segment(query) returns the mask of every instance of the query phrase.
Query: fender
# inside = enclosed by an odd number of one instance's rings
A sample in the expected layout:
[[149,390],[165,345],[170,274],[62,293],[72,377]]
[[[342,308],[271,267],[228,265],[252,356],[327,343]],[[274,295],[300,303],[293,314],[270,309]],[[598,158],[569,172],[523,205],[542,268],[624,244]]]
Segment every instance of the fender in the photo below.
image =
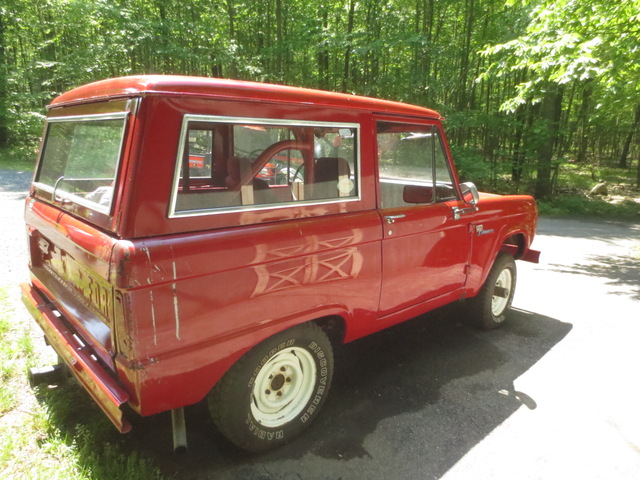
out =
[[537,208],[532,197],[520,195],[498,196],[482,193],[479,204],[479,210],[470,225],[471,247],[469,266],[469,272],[465,287],[465,296],[472,297],[477,294],[488,276],[491,268],[500,251],[505,251],[510,254],[516,259],[537,262],[539,258],[539,252],[529,249],[535,234],[535,220],[537,213]]
[[[147,416],[200,402],[233,365],[244,355],[254,347],[271,337],[297,325],[329,317],[342,319],[345,326],[353,324],[347,320],[353,316],[344,305],[327,305],[292,314],[285,318],[262,325],[258,328],[249,328],[184,349],[175,350],[163,356],[132,360],[118,354],[115,361],[120,383],[130,395],[128,402],[129,406],[140,415]],[[196,351],[197,359],[193,359]]]

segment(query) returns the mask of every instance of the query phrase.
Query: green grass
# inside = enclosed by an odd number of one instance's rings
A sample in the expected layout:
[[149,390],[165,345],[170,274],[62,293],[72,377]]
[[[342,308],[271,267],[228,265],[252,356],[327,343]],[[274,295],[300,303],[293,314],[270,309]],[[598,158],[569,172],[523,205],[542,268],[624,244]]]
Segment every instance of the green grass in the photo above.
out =
[[[640,221],[640,203],[636,200],[640,199],[640,191],[635,184],[637,169],[621,169],[616,167],[604,165],[596,166],[571,163],[565,163],[560,166],[556,187],[556,195],[550,199],[539,201],[539,210],[541,215],[551,216],[604,218],[631,221]],[[589,196],[590,189],[604,180],[607,184],[607,195],[602,196],[598,195]]]
[[624,201],[618,204],[610,203],[601,198],[590,198],[585,196],[575,195],[563,195],[551,199],[538,202],[539,214],[543,216],[564,217],[603,218],[614,220],[636,221],[640,221],[640,204],[632,201]]
[[596,165],[572,163],[564,163],[560,166],[557,180],[556,189],[560,194],[565,193],[588,193],[591,188],[602,181],[607,182],[611,194],[618,192],[626,192],[633,190],[636,179],[637,173],[636,167],[632,168],[622,169],[615,166],[605,165]]
[[10,149],[0,149],[0,169],[9,170],[28,171],[32,171],[34,168],[37,152],[37,145],[34,147],[14,147]]
[[36,480],[159,480],[164,478],[152,462],[131,449],[85,392],[72,380],[66,385],[56,388],[40,387],[35,391],[28,386],[26,371],[30,366],[50,364],[56,358],[49,349],[44,348],[33,340],[35,329],[31,329],[32,321],[17,299],[17,289],[13,287],[0,287],[0,475],[3,480],[25,479]]

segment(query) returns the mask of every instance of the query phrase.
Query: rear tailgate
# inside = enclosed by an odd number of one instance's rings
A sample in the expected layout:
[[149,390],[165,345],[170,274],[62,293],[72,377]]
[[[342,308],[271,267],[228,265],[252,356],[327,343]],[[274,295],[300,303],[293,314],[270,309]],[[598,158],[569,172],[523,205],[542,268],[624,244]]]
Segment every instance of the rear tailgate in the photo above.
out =
[[48,204],[32,198],[28,200],[25,215],[29,237],[31,284],[23,286],[23,300],[44,331],[50,343],[97,402],[121,430],[127,428],[119,417],[118,407],[128,400],[128,394],[118,385],[113,360],[116,350],[114,318],[122,318],[123,310],[121,297],[109,281],[111,270],[111,255],[116,239],[84,222]]
[[97,354],[108,366],[113,367],[112,358],[114,354],[114,340],[112,336],[114,312],[113,287],[109,284],[110,262],[111,251],[116,240],[97,229],[45,203],[29,199],[25,215],[29,236],[29,243],[31,263],[30,268],[33,281],[49,294],[56,306],[82,334],[83,339],[95,349]]

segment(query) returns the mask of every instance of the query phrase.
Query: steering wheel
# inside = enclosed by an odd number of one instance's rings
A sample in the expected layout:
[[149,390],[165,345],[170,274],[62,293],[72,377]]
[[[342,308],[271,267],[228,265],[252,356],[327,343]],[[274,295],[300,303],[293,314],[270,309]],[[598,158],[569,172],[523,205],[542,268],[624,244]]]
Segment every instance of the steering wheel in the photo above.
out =
[[[284,150],[290,150],[311,151],[312,149],[311,144],[299,142],[295,140],[284,140],[275,143],[265,149],[252,164],[252,176],[255,176],[269,161],[273,157],[278,153]],[[295,178],[304,164],[304,161],[296,170],[293,178]],[[294,193],[292,188],[292,196],[294,200],[297,200]],[[293,181],[291,181],[291,185],[293,185]]]
[[265,149],[258,157],[253,164],[252,169],[255,173],[259,172],[270,159],[278,153],[284,150],[291,149],[296,149],[302,151],[311,149],[310,145],[306,143],[302,143],[295,140],[284,140],[273,144]]

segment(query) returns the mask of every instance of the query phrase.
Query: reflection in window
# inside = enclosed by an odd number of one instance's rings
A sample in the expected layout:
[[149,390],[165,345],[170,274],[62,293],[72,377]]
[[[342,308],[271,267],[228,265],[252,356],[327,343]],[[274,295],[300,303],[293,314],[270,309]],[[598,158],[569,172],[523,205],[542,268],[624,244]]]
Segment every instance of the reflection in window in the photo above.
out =
[[[381,197],[381,208],[389,208],[412,205],[416,203],[414,199],[419,198],[421,203],[432,203],[455,199],[456,195],[448,165],[446,154],[437,128],[431,125],[419,125],[389,122],[379,122],[377,135],[379,172]],[[408,197],[412,197],[411,203],[407,202]],[[407,192],[414,193],[407,196]]]
[[44,189],[58,196],[65,196],[69,201],[85,205],[99,211],[107,212],[111,204],[114,184],[119,162],[126,116],[125,114],[113,114],[114,119],[99,115],[63,120],[49,120],[38,170],[35,181]]
[[175,184],[174,213],[187,212],[206,212],[218,209],[332,200],[358,197],[357,128],[353,125],[282,125],[280,121],[275,125],[259,122],[202,121],[191,117],[186,120],[182,142],[184,146]]

